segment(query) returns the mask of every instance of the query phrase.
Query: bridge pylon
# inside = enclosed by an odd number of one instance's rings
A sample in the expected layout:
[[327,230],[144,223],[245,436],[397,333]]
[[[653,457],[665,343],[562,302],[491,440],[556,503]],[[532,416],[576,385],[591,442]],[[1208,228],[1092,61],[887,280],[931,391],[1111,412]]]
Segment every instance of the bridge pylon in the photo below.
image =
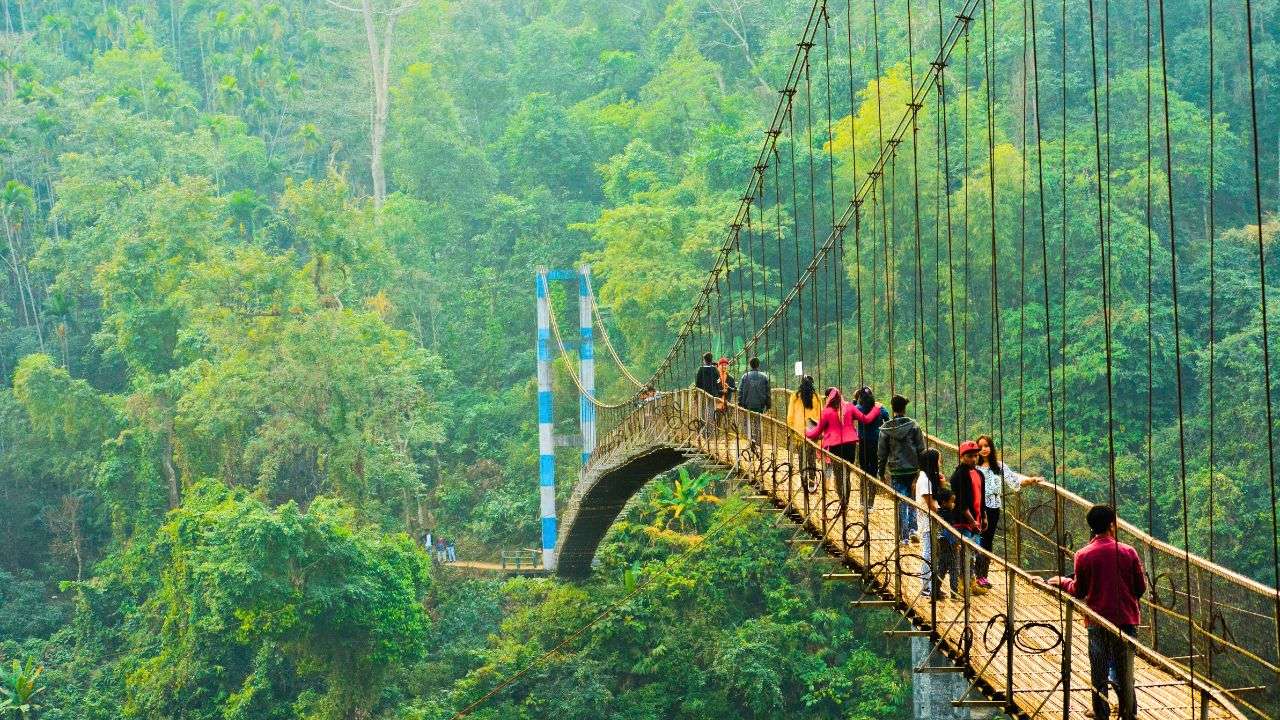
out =
[[548,296],[551,281],[576,282],[578,287],[579,309],[579,416],[582,462],[585,466],[595,446],[596,412],[591,398],[595,391],[595,365],[589,264],[574,270],[559,270],[540,267],[536,270],[537,325],[536,344],[538,390],[537,400],[539,443],[539,487],[543,566],[549,572],[557,568],[556,544],[558,531],[556,507],[555,450],[560,441],[555,434],[554,408],[551,369],[551,310]]

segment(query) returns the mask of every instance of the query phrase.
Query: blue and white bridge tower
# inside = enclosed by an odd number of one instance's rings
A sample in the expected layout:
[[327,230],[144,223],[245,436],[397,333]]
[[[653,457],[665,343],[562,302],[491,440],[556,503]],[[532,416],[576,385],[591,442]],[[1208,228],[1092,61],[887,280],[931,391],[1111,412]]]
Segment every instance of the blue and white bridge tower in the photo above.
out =
[[579,310],[579,376],[582,386],[579,402],[582,460],[584,467],[596,443],[595,408],[589,396],[595,393],[595,370],[590,280],[590,267],[585,265],[577,270],[550,270],[540,267],[536,273],[537,319],[537,355],[540,507],[543,562],[545,570],[555,571],[557,563],[555,548],[558,533],[556,509],[555,466],[555,449],[560,443],[554,432],[554,411],[551,370],[551,319],[548,295],[551,281],[576,282],[578,286]]

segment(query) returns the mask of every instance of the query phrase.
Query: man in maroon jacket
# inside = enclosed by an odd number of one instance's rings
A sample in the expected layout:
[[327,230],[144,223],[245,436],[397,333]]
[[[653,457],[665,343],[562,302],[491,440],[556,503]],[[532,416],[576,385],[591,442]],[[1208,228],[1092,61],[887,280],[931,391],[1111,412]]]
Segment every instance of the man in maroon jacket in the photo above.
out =
[[[1139,600],[1146,591],[1146,581],[1141,561],[1134,548],[1116,540],[1117,522],[1115,509],[1108,505],[1094,505],[1087,514],[1087,521],[1093,534],[1092,541],[1074,555],[1074,577],[1054,577],[1047,582],[1085,601],[1089,608],[1118,627],[1125,634],[1133,636],[1140,621]],[[1111,713],[1106,691],[1110,673],[1114,670],[1114,680],[1119,700],[1119,717],[1123,720],[1133,720],[1137,714],[1134,686],[1134,651],[1132,646],[1106,628],[1087,623],[1092,691],[1092,716],[1097,720],[1108,720]]]

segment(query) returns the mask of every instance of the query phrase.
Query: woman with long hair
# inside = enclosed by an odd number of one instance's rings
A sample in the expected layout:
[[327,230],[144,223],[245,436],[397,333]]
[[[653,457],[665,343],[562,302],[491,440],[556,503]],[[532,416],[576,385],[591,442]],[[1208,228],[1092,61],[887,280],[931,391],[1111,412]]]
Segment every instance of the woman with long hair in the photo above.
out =
[[803,433],[807,431],[810,423],[817,425],[821,411],[821,404],[818,399],[814,380],[811,375],[805,375],[801,380],[797,389],[789,398],[787,423],[790,427],[798,432]]
[[839,514],[843,517],[849,496],[848,466],[857,464],[858,423],[867,421],[871,416],[852,403],[844,402],[840,389],[833,387],[828,389],[827,400],[817,424],[806,431],[806,437],[811,440],[821,440],[822,449],[837,459],[832,463],[839,496]]
[[[791,394],[788,402],[787,423],[791,429],[802,436],[819,421],[823,405],[817,393],[812,375],[804,375],[801,380],[797,389]],[[809,443],[799,443],[800,454],[796,461],[799,466],[797,470],[801,477],[811,477],[815,474],[810,470],[816,466],[815,455]]]
[[[1018,492],[1024,487],[1044,481],[1043,477],[1021,475],[1000,460],[996,446],[992,437],[988,435],[980,435],[977,440],[979,456],[977,467],[984,477],[984,510],[987,520],[986,526],[981,533],[980,544],[987,551],[992,552],[1002,510],[1004,491]],[[990,559],[984,555],[979,555],[975,561],[976,584],[990,590],[991,584],[988,578]]]
[[[868,386],[862,386],[855,395],[855,402],[862,411],[872,416],[872,421],[859,424],[859,443],[858,464],[867,476],[873,478],[877,476],[878,444],[881,426],[891,418],[886,408],[876,401],[872,389]],[[869,510],[873,506],[875,498],[875,484],[865,479],[863,485],[863,502]]]

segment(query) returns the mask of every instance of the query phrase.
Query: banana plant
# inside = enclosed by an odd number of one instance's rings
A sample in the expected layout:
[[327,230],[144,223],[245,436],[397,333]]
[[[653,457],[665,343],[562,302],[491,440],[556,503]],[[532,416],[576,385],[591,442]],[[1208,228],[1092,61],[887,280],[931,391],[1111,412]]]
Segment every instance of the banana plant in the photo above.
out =
[[8,669],[0,665],[0,717],[17,717],[26,720],[34,717],[40,706],[34,702],[34,698],[45,689],[37,683],[44,667],[37,666],[34,659],[28,658],[25,663],[14,659]]
[[699,508],[703,503],[718,504],[720,499],[706,490],[714,480],[714,474],[704,472],[695,477],[691,477],[686,468],[681,467],[673,483],[661,483],[656,487],[655,504],[657,509],[654,524],[669,529],[674,522],[682,532],[690,525],[696,527]]

